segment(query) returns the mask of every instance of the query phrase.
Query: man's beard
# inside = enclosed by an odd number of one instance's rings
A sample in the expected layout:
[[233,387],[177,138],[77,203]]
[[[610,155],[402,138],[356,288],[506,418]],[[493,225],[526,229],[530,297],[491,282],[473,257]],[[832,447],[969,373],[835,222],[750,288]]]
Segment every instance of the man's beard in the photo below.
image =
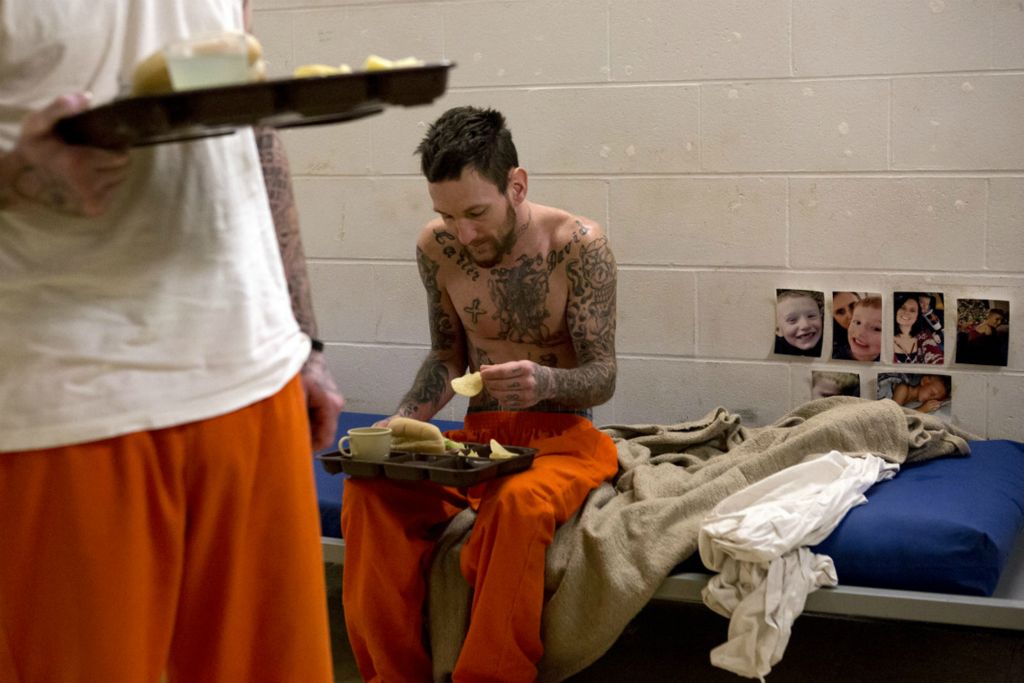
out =
[[512,249],[517,241],[516,214],[511,203],[507,203],[506,219],[504,227],[504,234],[492,239],[488,240],[488,244],[493,247],[494,253],[490,258],[475,258],[467,247],[466,252],[471,261],[479,267],[490,268],[498,264]]

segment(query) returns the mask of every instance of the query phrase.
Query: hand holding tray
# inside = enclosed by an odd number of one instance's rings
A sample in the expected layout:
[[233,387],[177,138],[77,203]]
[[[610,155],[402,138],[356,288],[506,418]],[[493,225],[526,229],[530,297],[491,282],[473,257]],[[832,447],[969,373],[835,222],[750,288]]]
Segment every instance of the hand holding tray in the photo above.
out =
[[230,133],[241,127],[264,125],[280,128],[333,123],[357,119],[382,112],[386,106],[412,106],[429,104],[445,92],[451,63],[446,61],[420,66],[313,77],[279,79],[145,96],[120,98],[58,121],[54,130],[65,142],[113,149],[181,141]]

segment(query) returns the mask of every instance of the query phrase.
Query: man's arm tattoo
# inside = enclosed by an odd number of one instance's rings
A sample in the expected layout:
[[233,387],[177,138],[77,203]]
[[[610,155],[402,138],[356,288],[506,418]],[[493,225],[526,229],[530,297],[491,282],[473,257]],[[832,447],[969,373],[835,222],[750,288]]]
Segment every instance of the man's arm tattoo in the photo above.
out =
[[295,202],[289,166],[283,145],[275,129],[268,127],[257,127],[255,132],[266,189],[291,301],[293,313],[301,329],[313,338],[319,334],[314,313],[305,256],[300,233],[297,208]]
[[444,304],[444,294],[441,289],[437,277],[439,265],[428,257],[421,248],[417,248],[417,262],[421,279],[427,294],[431,344],[431,350],[418,371],[412,387],[400,402],[398,413],[409,417],[430,417],[450,399],[453,392],[449,384],[451,373],[458,373],[462,369],[454,367],[465,362],[465,343],[460,341],[459,331]]
[[570,289],[567,320],[579,366],[573,369],[552,368],[538,377],[538,391],[566,405],[585,407],[597,405],[610,399],[614,392],[617,368],[615,354],[616,308],[616,264],[606,238],[602,237],[596,240],[581,242],[577,256],[568,259],[566,265]]

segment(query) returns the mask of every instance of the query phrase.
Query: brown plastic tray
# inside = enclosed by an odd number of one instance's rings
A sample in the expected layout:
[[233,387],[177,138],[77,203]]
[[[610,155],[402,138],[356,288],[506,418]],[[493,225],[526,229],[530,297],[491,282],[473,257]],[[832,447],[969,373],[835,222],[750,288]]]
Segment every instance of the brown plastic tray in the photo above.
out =
[[429,104],[446,91],[451,61],[422,66],[317,77],[280,79],[146,96],[120,98],[58,121],[54,130],[67,143],[111,148],[121,148],[182,141],[231,133],[242,127],[265,125],[279,128],[334,123],[356,119],[382,112],[386,106],[412,106]]
[[525,447],[505,446],[515,457],[500,459],[490,459],[490,445],[477,443],[465,443],[466,447],[475,451],[479,457],[470,457],[453,453],[441,455],[393,450],[385,460],[367,460],[345,455],[336,450],[316,457],[323,462],[328,472],[335,473],[343,472],[351,477],[364,478],[384,478],[406,481],[428,480],[445,486],[462,487],[472,486],[499,476],[504,476],[525,470],[531,466],[537,450]]

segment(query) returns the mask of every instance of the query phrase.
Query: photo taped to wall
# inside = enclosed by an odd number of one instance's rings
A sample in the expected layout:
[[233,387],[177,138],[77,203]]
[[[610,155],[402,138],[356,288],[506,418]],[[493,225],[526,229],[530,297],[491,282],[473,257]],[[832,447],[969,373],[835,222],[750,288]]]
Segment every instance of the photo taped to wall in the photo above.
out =
[[937,292],[899,291],[893,293],[893,353],[892,362],[898,364],[904,363],[938,365],[944,365],[944,295]]
[[858,373],[825,371],[811,371],[811,399],[815,399],[839,395],[861,397],[860,377]]
[[1009,316],[1009,302],[1005,300],[981,299],[959,299],[957,303],[957,329],[955,359],[956,363],[997,366],[1006,366],[1008,362]]
[[776,289],[776,320],[774,353],[785,355],[821,357],[824,323],[824,293],[819,291],[792,289]]
[[883,303],[881,294],[868,292],[833,292],[833,319],[834,325],[832,358],[836,360],[850,360],[862,362],[878,362],[881,356],[882,336],[882,317]]
[[953,393],[952,378],[948,375],[933,373],[879,373],[877,380],[877,399],[890,399],[903,406],[925,413],[930,413],[946,420],[951,418]]

